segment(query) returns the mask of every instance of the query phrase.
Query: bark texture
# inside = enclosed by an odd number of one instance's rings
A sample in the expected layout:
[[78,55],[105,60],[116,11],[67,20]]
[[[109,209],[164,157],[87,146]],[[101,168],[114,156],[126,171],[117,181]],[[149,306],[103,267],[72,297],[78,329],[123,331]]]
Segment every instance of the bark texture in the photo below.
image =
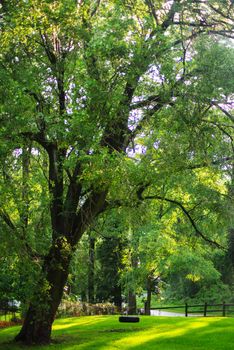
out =
[[14,340],[19,341],[28,344],[46,344],[50,342],[52,324],[62,297],[65,284],[67,280],[69,264],[71,259],[71,251],[67,249],[65,241],[62,239],[57,241],[56,246],[52,246],[48,255],[45,260],[39,281],[38,282],[33,299],[30,304],[21,330]]
[[128,301],[128,313],[129,315],[133,315],[136,314],[136,294],[134,292],[130,291],[129,290]]

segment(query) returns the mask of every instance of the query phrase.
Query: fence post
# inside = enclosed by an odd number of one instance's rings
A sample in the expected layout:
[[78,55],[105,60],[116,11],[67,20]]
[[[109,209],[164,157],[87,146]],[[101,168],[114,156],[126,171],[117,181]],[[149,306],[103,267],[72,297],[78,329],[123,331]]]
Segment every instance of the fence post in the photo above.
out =
[[224,301],[223,303],[223,317],[227,316],[226,315],[226,305]]
[[205,302],[204,307],[204,317],[208,316],[207,315],[207,302]]
[[188,317],[188,305],[189,304],[185,303],[185,317]]

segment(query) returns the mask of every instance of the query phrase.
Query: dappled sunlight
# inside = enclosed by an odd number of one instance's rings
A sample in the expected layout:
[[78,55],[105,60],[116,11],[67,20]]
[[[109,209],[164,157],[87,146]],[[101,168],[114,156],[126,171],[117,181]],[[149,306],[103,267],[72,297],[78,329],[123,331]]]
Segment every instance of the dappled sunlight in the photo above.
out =
[[8,327],[1,329],[0,330],[0,335],[6,334],[7,335],[12,335],[13,333],[13,335],[19,331],[21,327],[22,326],[11,326],[13,327]]
[[[123,324],[118,322],[118,316],[83,316],[81,317],[60,319],[56,320],[53,329],[53,341],[49,346],[41,347],[27,347],[28,350],[111,350],[153,350],[151,349],[164,350],[231,350],[234,342],[234,320],[230,318],[217,317],[197,318],[176,318],[142,316],[139,323],[135,324]],[[19,331],[19,327],[13,327],[0,331],[0,349],[7,350],[19,350],[23,348],[18,345],[13,343],[6,343],[13,339],[15,334]]]
[[53,330],[59,330],[69,328],[76,326],[79,327],[79,326],[92,325],[102,322],[106,321],[108,319],[104,316],[84,316],[82,317],[68,318],[60,320],[56,320],[55,324],[53,326]]
[[166,326],[162,327],[157,325],[147,331],[137,333],[137,338],[135,335],[128,336],[114,342],[113,345],[117,345],[117,348],[122,346],[122,348],[128,349],[133,348],[137,345],[142,345],[146,342],[159,339],[161,340],[167,338],[167,339],[181,336],[190,331],[193,330],[209,326],[210,322],[203,319],[199,319],[192,323],[188,323],[186,326],[180,327],[176,327],[176,329],[172,329],[171,325]]
[[[82,330],[82,333],[87,335],[90,324],[93,331],[90,337],[81,339],[79,336],[80,343],[66,345],[66,350],[73,350],[77,349],[81,350],[98,349],[102,350],[123,349],[140,349],[141,347],[145,349],[161,343],[175,344],[176,349],[187,349],[186,345],[190,338],[192,342],[194,337],[200,341],[200,336],[203,336],[203,340],[209,341],[209,339],[204,339],[206,332],[217,335],[217,331],[223,336],[223,330],[227,327],[223,321],[228,320],[223,318],[205,318],[172,319],[168,320],[167,318],[160,317],[154,318],[142,317],[140,323],[136,325],[132,325],[128,324],[124,325],[119,324],[117,319],[105,317],[103,318],[96,317],[92,318],[92,322],[86,322],[85,318],[77,319],[71,326],[77,325],[77,329]],[[101,327],[94,328],[95,322],[98,327],[100,320],[102,324]],[[220,329],[216,329],[215,325],[220,323]],[[201,348],[205,350],[207,348],[203,347]],[[233,323],[233,322],[230,323],[230,327]],[[102,321],[108,321],[105,323]]]
[[[207,349],[202,343],[210,344],[210,340],[213,339],[213,343],[218,345],[214,349],[221,349],[220,345],[214,339],[220,334],[221,339],[221,344],[224,337],[225,339],[228,326],[227,324],[229,320],[222,318],[200,318],[196,319],[187,319],[182,322],[175,324],[171,324],[167,319],[168,325],[154,325],[154,327],[147,331],[140,333],[128,335],[111,343],[113,348],[122,349],[133,349],[148,348],[147,344],[155,346],[157,343],[159,347],[163,346],[163,350],[168,343],[167,349],[171,349],[169,344],[173,344],[173,348],[184,349],[192,348],[196,344],[200,343],[199,349]],[[105,347],[99,349],[112,349],[110,344]],[[230,319],[230,327],[233,328],[233,321]],[[206,335],[211,335],[214,337],[206,337]],[[230,347],[223,349],[230,349]],[[217,323],[218,327],[216,328]]]

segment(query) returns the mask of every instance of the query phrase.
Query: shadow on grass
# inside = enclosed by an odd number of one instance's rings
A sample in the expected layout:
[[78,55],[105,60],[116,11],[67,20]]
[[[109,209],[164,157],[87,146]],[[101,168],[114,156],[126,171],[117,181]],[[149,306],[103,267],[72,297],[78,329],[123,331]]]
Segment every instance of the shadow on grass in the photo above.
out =
[[[148,319],[142,320],[145,324],[144,330],[139,327],[128,327],[121,329],[115,325],[115,332],[111,332],[110,328],[98,332],[96,328],[93,333],[93,339],[88,339],[87,343],[83,342],[78,347],[73,344],[67,344],[62,348],[68,350],[78,349],[82,350],[97,349],[104,349],[108,350],[113,349],[130,349],[135,350],[146,349],[180,350],[197,349],[210,350],[228,350],[233,348],[234,337],[231,332],[234,324],[233,320],[208,318],[197,319],[171,320],[164,318],[154,322],[144,322]],[[105,332],[104,337],[99,334]]]
[[[27,349],[38,349],[45,350],[49,349],[64,350],[110,350],[114,349],[133,350],[147,349],[168,350],[228,350],[234,349],[234,332],[233,334],[234,323],[234,319],[218,318],[197,318],[189,319],[158,317],[141,317],[140,324],[119,324],[118,317],[108,316],[89,317],[73,318],[57,320],[54,326],[53,336],[56,342],[44,347],[27,347]],[[13,328],[0,331],[0,350],[18,350],[23,348],[12,343],[6,343],[6,340],[12,339],[19,329],[18,326]]]
[[[212,318],[206,319],[198,319],[191,323],[178,325],[174,330],[169,329],[166,331],[161,332],[161,326],[159,329],[159,333],[154,333],[150,330],[137,339],[125,338],[112,343],[113,347],[121,349],[138,350],[142,349],[146,350],[150,349],[177,350],[230,350],[234,349],[234,339],[233,328],[234,324],[233,320],[230,321],[226,319],[216,319]],[[156,328],[152,330],[156,332]],[[88,347],[81,350],[88,349]],[[108,349],[107,345],[106,349]]]

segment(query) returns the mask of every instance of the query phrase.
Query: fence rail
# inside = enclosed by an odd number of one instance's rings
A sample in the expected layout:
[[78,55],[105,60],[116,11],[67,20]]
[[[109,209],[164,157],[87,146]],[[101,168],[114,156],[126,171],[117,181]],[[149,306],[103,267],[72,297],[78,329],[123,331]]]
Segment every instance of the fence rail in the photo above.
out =
[[[234,315],[234,303],[227,303],[223,302],[223,303],[216,304],[208,303],[192,305],[186,304],[178,306],[168,306],[164,307],[150,308],[150,310],[166,310],[183,309],[184,311],[185,316],[188,317],[190,313],[191,314],[197,314],[200,316],[205,316],[203,317],[209,316],[209,313],[214,314],[215,312],[218,316],[222,316],[224,317],[231,313]],[[233,307],[232,309],[229,308]]]

